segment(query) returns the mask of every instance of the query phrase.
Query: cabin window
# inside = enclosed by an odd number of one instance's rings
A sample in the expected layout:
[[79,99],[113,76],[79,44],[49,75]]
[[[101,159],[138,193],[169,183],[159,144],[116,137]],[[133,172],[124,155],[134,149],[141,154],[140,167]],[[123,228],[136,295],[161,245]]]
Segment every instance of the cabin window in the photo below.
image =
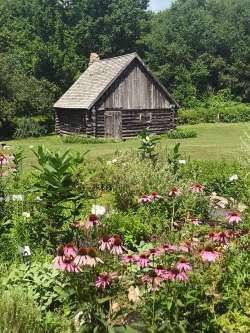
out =
[[140,113],[139,117],[140,121],[140,122],[147,123],[151,123],[152,121],[152,114],[151,112],[148,112],[144,113]]

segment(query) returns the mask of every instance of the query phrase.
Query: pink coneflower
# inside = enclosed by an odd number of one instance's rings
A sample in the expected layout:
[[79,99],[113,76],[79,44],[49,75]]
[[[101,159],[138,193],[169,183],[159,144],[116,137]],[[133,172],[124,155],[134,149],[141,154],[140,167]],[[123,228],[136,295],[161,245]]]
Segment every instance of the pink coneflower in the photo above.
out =
[[91,266],[92,264],[92,259],[89,257],[88,252],[88,248],[84,247],[81,247],[78,252],[77,256],[75,258],[75,263],[79,266]]
[[72,273],[77,273],[81,271],[80,267],[74,262],[75,256],[71,255],[65,255],[64,252],[64,248],[62,245],[58,250],[57,255],[54,259],[52,263],[53,266],[58,269],[62,271],[66,271]]
[[200,254],[202,258],[203,262],[214,262],[219,258],[220,254],[220,253],[216,251],[212,248],[213,247],[208,245],[208,246],[205,247],[200,253]]
[[3,155],[5,154],[0,154],[0,165],[5,165],[3,164],[7,163],[7,160],[8,162],[7,156]]
[[229,242],[230,238],[230,234],[226,231],[223,230],[217,233],[214,233],[213,237],[212,238],[213,240],[225,245],[227,245]]
[[80,267],[74,262],[74,257],[70,256],[64,256],[62,257],[56,257],[53,261],[53,263],[54,267],[55,267],[62,271],[66,271],[70,273],[77,273],[81,271]]
[[112,243],[112,247],[110,251],[111,254],[121,255],[124,252],[122,251],[127,249],[122,245],[122,241],[120,237],[119,236],[115,236],[112,238],[111,236]]
[[180,281],[187,281],[188,279],[188,278],[187,274],[183,271],[181,273],[180,271],[177,275],[176,273],[175,280]]
[[187,281],[188,279],[188,278],[187,274],[183,271],[178,270],[180,269],[174,268],[172,269],[170,270],[172,271],[170,271],[172,275],[169,276],[172,277],[168,280],[175,281],[173,280],[180,281]]
[[137,265],[141,268],[143,268],[149,265],[150,261],[149,259],[149,255],[145,253],[143,253],[137,256],[135,256],[135,261]]
[[165,274],[162,274],[162,278],[165,280],[172,281],[174,281],[175,277],[175,274],[171,271],[167,270],[163,273]]
[[203,222],[197,219],[194,219],[194,221],[193,219],[191,223],[194,225],[198,226],[203,224]]
[[117,279],[118,279],[118,275],[116,272],[108,273],[104,273],[106,272],[102,273],[96,278],[96,287],[102,289],[106,289],[106,288],[111,286],[112,282]]
[[78,229],[82,226],[84,222],[79,220],[80,221],[75,221],[70,224],[70,227],[73,229]]
[[215,234],[214,232],[208,232],[208,236],[210,239],[214,239],[213,238]]
[[161,199],[162,197],[159,193],[155,192],[152,192],[149,196],[150,199],[152,200]]
[[176,245],[168,244],[164,244],[162,247],[163,251],[166,252],[175,252],[177,251],[177,247]]
[[64,257],[65,256],[71,256],[75,257],[77,253],[77,249],[74,244],[70,243],[66,244],[63,248]]
[[99,242],[99,248],[101,251],[105,251],[106,250],[110,251],[113,244],[114,240],[107,235],[104,235],[100,241]]
[[185,242],[180,243],[179,250],[183,252],[188,253],[190,250],[191,242],[187,241]]
[[157,273],[157,272],[153,270],[151,271],[150,271],[148,275],[147,275],[142,278],[142,282],[148,286],[148,291],[158,291],[160,287],[163,280]]
[[232,224],[237,223],[241,221],[241,217],[240,212],[236,211],[233,211],[229,212],[226,216],[227,221],[228,219],[229,224]]
[[158,248],[153,248],[147,251],[147,252],[149,256],[160,256],[162,253],[162,249]]
[[126,264],[130,264],[135,263],[136,259],[135,256],[131,255],[125,255],[121,257],[121,260]]
[[97,251],[93,248],[88,248],[87,255],[88,253],[89,259],[89,266],[94,267],[95,267],[97,263],[105,263],[98,257],[97,256]]
[[85,227],[87,230],[92,228],[100,224],[100,220],[98,218],[95,214],[90,214],[88,220],[85,225]]
[[177,197],[181,195],[181,190],[179,188],[175,187],[173,187],[169,192],[169,196],[173,197]]
[[180,272],[186,272],[192,270],[192,266],[184,256],[183,258],[182,258],[177,262],[176,267]]
[[12,173],[17,173],[17,169],[13,167],[9,169],[9,172]]
[[179,222],[174,222],[173,224],[174,228],[179,229],[180,229],[185,225],[183,223]]
[[167,274],[167,271],[163,266],[159,265],[161,266],[157,266],[157,268],[153,270],[157,273],[158,277],[159,276],[163,279],[165,279],[165,275]]
[[195,184],[191,185],[190,190],[191,188],[192,193],[201,193],[203,192],[203,188],[204,188],[201,184],[197,183],[193,183]]
[[151,197],[147,195],[144,195],[140,197],[138,201],[140,203],[145,203],[152,202],[152,198]]

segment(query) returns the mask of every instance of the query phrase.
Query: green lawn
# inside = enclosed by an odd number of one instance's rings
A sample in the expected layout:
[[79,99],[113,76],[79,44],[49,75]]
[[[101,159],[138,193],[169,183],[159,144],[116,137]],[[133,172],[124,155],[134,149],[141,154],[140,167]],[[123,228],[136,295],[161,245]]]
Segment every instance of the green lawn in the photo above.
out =
[[[214,124],[205,124],[182,126],[182,128],[190,128],[196,131],[198,135],[197,138],[193,138],[181,140],[176,140],[162,139],[161,144],[163,145],[172,146],[176,142],[181,142],[181,149],[184,158],[189,156],[194,159],[223,159],[228,161],[237,160],[242,153],[242,142],[246,137],[245,133],[247,130],[250,134],[250,123],[244,123],[230,124],[224,123],[218,123]],[[15,146],[20,146],[24,148],[26,157],[25,162],[26,166],[33,165],[35,160],[32,150],[32,145],[34,149],[39,145],[44,145],[52,150],[60,151],[69,150],[83,152],[90,149],[89,158],[94,158],[98,156],[107,157],[111,156],[117,150],[124,151],[139,147],[139,139],[129,139],[124,142],[97,144],[67,144],[63,143],[60,137],[54,135],[38,138],[33,138],[18,140],[13,140],[6,142],[9,144]]]

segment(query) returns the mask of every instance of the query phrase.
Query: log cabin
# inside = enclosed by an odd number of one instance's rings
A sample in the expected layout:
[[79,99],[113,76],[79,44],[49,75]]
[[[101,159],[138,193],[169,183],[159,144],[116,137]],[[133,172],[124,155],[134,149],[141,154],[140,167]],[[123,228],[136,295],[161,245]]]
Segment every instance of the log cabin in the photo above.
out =
[[177,103],[167,90],[145,65],[139,56],[135,53],[125,55],[107,59],[101,60],[96,53],[91,53],[89,67],[59,100],[54,104],[56,125],[56,132],[61,135],[74,135],[103,137],[124,138],[132,137],[138,135],[144,128],[148,127],[152,133],[161,134],[176,127],[176,111],[178,107]]

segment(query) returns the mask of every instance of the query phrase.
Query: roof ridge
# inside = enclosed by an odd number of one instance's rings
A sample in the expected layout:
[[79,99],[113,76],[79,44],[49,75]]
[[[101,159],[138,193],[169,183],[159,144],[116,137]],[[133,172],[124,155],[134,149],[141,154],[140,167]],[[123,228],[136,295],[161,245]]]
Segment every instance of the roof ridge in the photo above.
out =
[[114,60],[115,59],[124,57],[129,56],[135,55],[133,56],[138,56],[137,52],[131,52],[133,53],[129,53],[122,55],[113,57],[109,58],[111,57],[108,58],[100,59],[99,62],[110,60]]

